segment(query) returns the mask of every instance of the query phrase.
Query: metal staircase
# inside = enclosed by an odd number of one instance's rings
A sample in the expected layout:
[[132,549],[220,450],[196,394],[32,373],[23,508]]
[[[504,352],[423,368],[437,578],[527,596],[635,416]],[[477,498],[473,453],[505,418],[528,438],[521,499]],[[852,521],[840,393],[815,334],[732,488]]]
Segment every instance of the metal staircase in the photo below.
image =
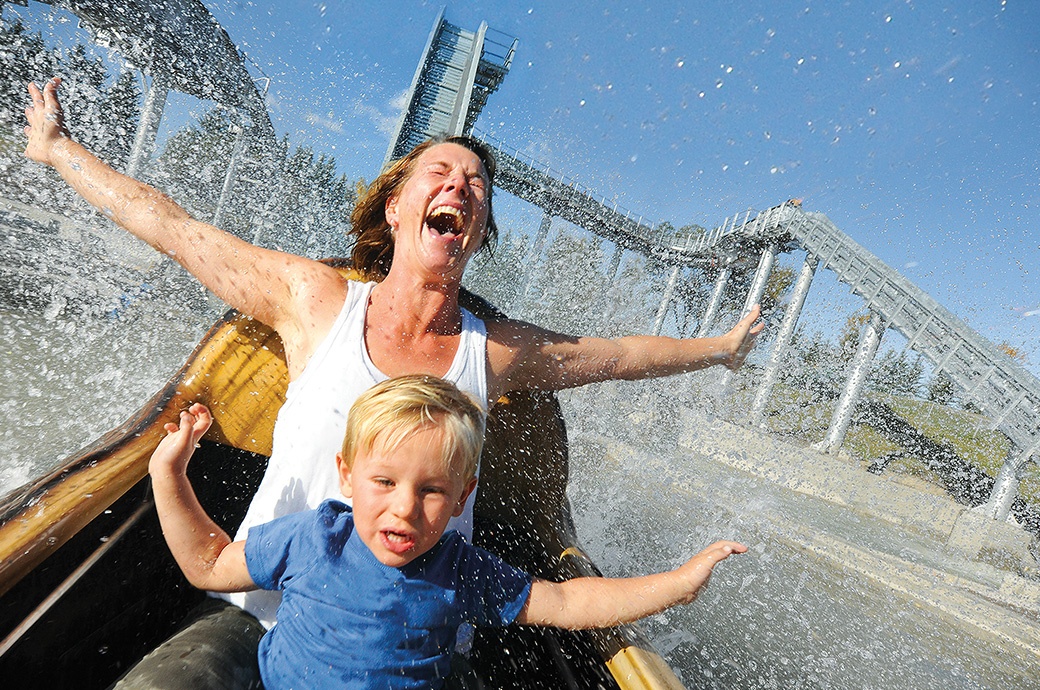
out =
[[863,298],[870,310],[880,315],[887,327],[895,329],[908,339],[907,346],[927,358],[937,370],[945,372],[990,419],[992,427],[1001,430],[1027,457],[1040,451],[1040,380],[950,312],[929,295],[843,233],[823,213],[807,213],[786,204],[774,210],[770,222],[781,236],[786,235],[816,257],[856,294]]
[[418,144],[435,135],[443,134],[458,135],[469,131],[486,103],[488,96],[498,88],[509,69],[516,49],[517,40],[489,29],[484,21],[475,33],[446,22],[443,9],[437,18],[409,90],[408,102],[390,142],[384,162],[401,157]]
[[575,181],[554,175],[546,166],[537,164],[481,133],[474,132],[494,153],[497,165],[496,186],[545,210],[548,214],[556,216],[603,237],[623,248],[678,264],[692,265],[709,261],[720,254],[745,252],[751,242],[764,242],[775,239],[776,220],[773,216],[781,211],[778,207],[752,217],[751,211],[728,218],[723,224],[705,233],[665,229],[584,187]]

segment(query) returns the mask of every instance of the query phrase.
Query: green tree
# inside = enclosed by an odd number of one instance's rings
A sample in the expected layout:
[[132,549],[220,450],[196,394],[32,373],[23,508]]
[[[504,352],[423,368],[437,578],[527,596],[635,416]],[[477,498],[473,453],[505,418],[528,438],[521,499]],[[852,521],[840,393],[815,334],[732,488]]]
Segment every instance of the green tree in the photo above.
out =
[[780,380],[787,385],[804,390],[824,398],[832,398],[837,396],[841,388],[846,367],[835,344],[817,331],[807,335],[800,328],[792,338],[792,342],[785,352],[780,371]]
[[881,392],[914,397],[919,396],[924,368],[920,356],[906,351],[897,352],[889,350],[874,362],[869,380],[872,389]]
[[101,116],[104,135],[104,142],[100,155],[116,168],[121,170],[125,168],[133,143],[140,115],[140,105],[141,94],[135,74],[131,71],[122,71],[107,91]]
[[57,55],[46,47],[40,33],[30,33],[19,19],[9,22],[0,22],[0,195],[29,202],[35,199],[47,203],[60,203],[68,197],[59,196],[62,186],[57,176],[27,160],[22,154],[25,142],[21,131],[25,121],[24,110],[28,97],[25,85],[31,80],[42,81],[57,72]]
[[838,344],[838,348],[842,361],[846,363],[850,362],[858,349],[864,327],[870,318],[869,312],[857,312],[848,317],[839,337]]
[[214,108],[204,113],[195,123],[183,127],[170,136],[164,147],[145,177],[165,191],[194,216],[207,221],[213,218],[229,163],[234,142],[233,120],[231,114],[223,108]]
[[[251,138],[238,168],[232,193],[222,211],[223,226],[247,240],[273,245],[282,250],[315,257],[349,253],[349,217],[357,198],[356,185],[351,184],[344,175],[336,175],[336,159],[325,155],[317,156],[307,147],[291,148],[286,137],[273,145]],[[199,218],[211,220],[217,211],[239,128],[232,113],[221,107],[206,112],[196,123],[183,128],[170,137],[151,174],[152,180]]]
[[679,230],[680,236],[691,236],[694,238],[699,238],[705,235],[707,231],[703,226],[693,223],[695,224],[689,224],[682,226]]
[[926,399],[940,405],[947,405],[953,402],[956,396],[956,389],[953,381],[945,371],[939,370],[930,380],[926,389]]
[[78,44],[56,51],[63,73],[62,86],[63,106],[67,114],[67,125],[73,138],[100,156],[104,156],[108,135],[103,114],[103,108],[107,95],[105,84],[108,77],[108,69],[100,57],[89,55],[86,46]]
[[557,330],[572,332],[590,333],[600,329],[605,307],[603,264],[604,255],[601,238],[583,233],[559,232],[547,248],[535,292],[535,299],[523,307],[531,320]]
[[785,299],[794,281],[794,269],[784,266],[776,266],[770,275],[760,301],[763,314],[767,315],[779,307]]
[[0,124],[21,123],[24,119],[23,111],[27,101],[26,84],[31,80],[42,81],[53,75],[57,61],[55,53],[47,49],[39,32],[30,33],[18,18],[10,22],[0,22]]
[[526,238],[504,228],[495,251],[491,256],[483,252],[478,254],[472,268],[465,273],[465,286],[493,304],[508,315],[513,315],[520,307],[519,303],[524,291],[528,275]]

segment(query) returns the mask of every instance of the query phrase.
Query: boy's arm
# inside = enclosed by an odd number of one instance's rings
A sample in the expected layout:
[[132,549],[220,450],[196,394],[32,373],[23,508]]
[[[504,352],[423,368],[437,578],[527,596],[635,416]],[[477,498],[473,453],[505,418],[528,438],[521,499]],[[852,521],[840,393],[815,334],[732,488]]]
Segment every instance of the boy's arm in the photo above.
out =
[[213,521],[200,504],[186,475],[186,468],[196,444],[212,423],[210,412],[204,405],[196,403],[180,415],[179,424],[166,424],[167,435],[153,453],[149,465],[155,502],[163,534],[174,557],[186,577],[193,586],[210,591],[225,592],[245,591],[257,588],[247,569],[243,542],[232,542],[226,533]]
[[528,600],[517,619],[517,623],[576,629],[609,627],[638,620],[681,603],[691,603],[708,580],[715,564],[732,554],[745,552],[748,547],[733,541],[719,541],[702,551],[681,567],[673,571],[640,577],[611,579],[605,578],[578,578],[559,583],[537,580],[533,582]]

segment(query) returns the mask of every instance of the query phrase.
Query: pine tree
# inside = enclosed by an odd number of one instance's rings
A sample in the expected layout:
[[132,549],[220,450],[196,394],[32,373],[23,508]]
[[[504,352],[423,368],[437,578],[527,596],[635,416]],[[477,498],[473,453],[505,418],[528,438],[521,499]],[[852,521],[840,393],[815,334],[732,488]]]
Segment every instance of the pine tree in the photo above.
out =
[[107,91],[102,115],[105,143],[101,154],[110,164],[121,170],[125,168],[132,148],[140,115],[140,106],[141,94],[135,74],[131,71],[123,71]]
[[87,48],[80,43],[65,49],[58,48],[56,52],[61,67],[63,104],[66,114],[66,122],[72,137],[93,152],[103,157],[106,150],[105,118],[102,114],[106,93],[104,86],[109,72],[100,57],[88,55]]
[[24,109],[28,101],[26,86],[31,79],[41,83],[55,74],[56,56],[46,48],[40,33],[30,33],[20,20],[0,23],[0,195],[29,202],[35,193],[50,200],[54,194],[50,191],[60,187],[57,178],[25,158],[22,154],[25,144],[22,129],[25,123]]
[[947,405],[954,401],[956,396],[956,389],[952,380],[946,372],[940,370],[931,379],[927,386],[926,395],[927,399],[939,405]]
[[869,381],[872,389],[879,392],[914,397],[919,396],[924,367],[920,357],[904,351],[897,353],[893,350],[888,350],[873,365]]

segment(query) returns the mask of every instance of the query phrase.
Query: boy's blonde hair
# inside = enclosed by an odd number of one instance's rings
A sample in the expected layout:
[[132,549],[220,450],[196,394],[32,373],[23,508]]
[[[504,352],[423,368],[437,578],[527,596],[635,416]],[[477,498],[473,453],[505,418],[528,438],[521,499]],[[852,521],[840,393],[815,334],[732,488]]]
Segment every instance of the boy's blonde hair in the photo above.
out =
[[474,400],[448,381],[428,375],[406,375],[384,381],[374,386],[358,397],[350,409],[341,454],[348,468],[352,468],[357,454],[370,452],[377,446],[390,452],[415,431],[435,427],[442,431],[444,460],[447,468],[457,468],[465,483],[475,476],[483,441],[484,414]]

